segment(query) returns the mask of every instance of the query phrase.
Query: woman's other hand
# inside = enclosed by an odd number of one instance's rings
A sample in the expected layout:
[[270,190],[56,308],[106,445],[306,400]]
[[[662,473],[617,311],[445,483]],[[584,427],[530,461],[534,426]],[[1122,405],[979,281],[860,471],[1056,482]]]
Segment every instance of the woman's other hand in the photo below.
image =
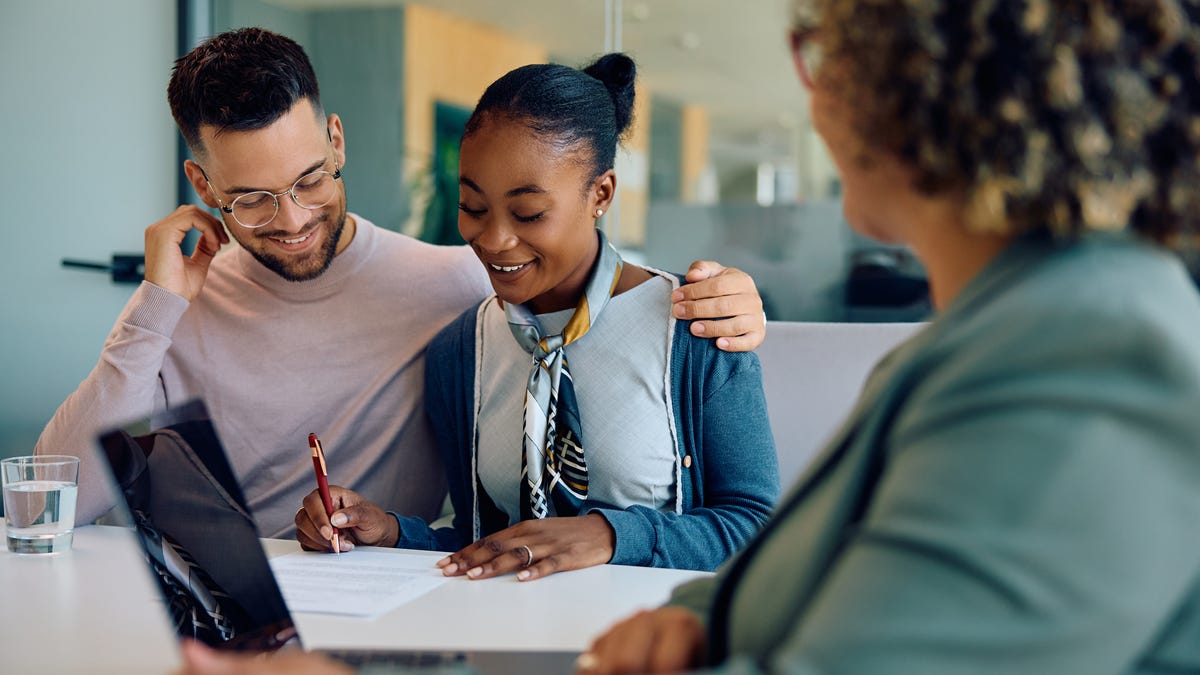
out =
[[667,607],[654,610],[640,612],[616,624],[594,641],[590,648],[577,661],[578,675],[612,675],[628,673],[665,673],[686,671],[700,666],[706,646],[706,630],[695,613],[679,607]]
[[484,538],[441,560],[436,564],[447,577],[465,575],[473,579],[483,579],[515,572],[519,581],[527,581],[546,576],[555,572],[577,569],[606,563],[612,558],[615,547],[615,534],[605,518],[595,513],[577,517],[560,517],[524,521]]

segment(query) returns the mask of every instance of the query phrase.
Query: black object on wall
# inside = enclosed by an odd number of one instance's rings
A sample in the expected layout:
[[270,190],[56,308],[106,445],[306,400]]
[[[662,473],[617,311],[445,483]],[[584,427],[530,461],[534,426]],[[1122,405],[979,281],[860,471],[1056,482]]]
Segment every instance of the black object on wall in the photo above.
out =
[[878,247],[853,252],[844,288],[844,320],[850,322],[905,322],[926,320],[932,310],[928,283],[925,272],[916,258],[906,249],[891,247]]
[[111,278],[114,283],[140,283],[144,276],[144,255],[140,253],[113,253],[111,263],[106,263],[65,258],[61,262],[63,267],[111,272]]

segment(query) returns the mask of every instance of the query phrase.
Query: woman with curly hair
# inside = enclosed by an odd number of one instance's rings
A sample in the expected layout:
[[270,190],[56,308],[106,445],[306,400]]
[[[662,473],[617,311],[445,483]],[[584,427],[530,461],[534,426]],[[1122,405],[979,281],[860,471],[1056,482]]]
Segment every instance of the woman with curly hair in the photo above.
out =
[[944,0],[817,0],[800,6],[792,38],[797,67],[809,91],[812,120],[843,175],[845,216],[860,233],[909,245],[927,267],[938,318],[878,366],[848,422],[753,544],[717,576],[679,588],[668,607],[631,618],[600,638],[582,661],[589,673],[660,672],[717,665],[725,672],[976,674],[1200,673],[1200,301],[1183,266],[1164,246],[1194,235],[1200,201],[1200,2],[1176,0]]

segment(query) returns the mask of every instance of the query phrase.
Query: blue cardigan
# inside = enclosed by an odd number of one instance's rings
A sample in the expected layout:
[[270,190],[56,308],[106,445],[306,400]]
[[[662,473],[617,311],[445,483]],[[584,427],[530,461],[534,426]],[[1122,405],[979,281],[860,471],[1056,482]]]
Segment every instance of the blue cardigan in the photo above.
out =
[[[670,357],[671,399],[681,484],[676,489],[678,504],[672,513],[637,505],[624,509],[593,507],[583,511],[603,515],[616,533],[612,564],[713,570],[752,538],[769,516],[779,492],[777,459],[767,416],[758,357],[752,353],[723,353],[711,341],[691,336],[687,322],[676,321]],[[399,515],[400,535],[397,547],[452,551],[508,526],[508,518],[492,501],[473,472],[475,427],[474,384],[478,306],[465,312],[434,337],[427,350],[425,381],[426,408],[446,473],[455,514],[452,528],[431,529],[421,518]]]

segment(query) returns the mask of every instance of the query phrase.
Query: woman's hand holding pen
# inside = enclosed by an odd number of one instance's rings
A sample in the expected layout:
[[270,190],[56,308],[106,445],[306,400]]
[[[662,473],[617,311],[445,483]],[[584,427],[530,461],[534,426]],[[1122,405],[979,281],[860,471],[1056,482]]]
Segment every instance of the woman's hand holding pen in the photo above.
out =
[[297,540],[305,550],[332,551],[333,526],[340,530],[342,551],[351,550],[356,544],[389,547],[394,546],[399,536],[399,528],[396,519],[376,505],[355,492],[332,484],[329,489],[335,509],[332,516],[327,516],[319,491],[314,490],[303,499],[303,507],[296,513]]
[[594,513],[577,517],[559,517],[524,521],[482,539],[440,560],[437,565],[447,577],[465,575],[473,579],[482,579],[515,572],[519,581],[527,581],[546,576],[555,572],[577,569],[606,563],[612,558],[615,548],[615,534],[605,517]]

